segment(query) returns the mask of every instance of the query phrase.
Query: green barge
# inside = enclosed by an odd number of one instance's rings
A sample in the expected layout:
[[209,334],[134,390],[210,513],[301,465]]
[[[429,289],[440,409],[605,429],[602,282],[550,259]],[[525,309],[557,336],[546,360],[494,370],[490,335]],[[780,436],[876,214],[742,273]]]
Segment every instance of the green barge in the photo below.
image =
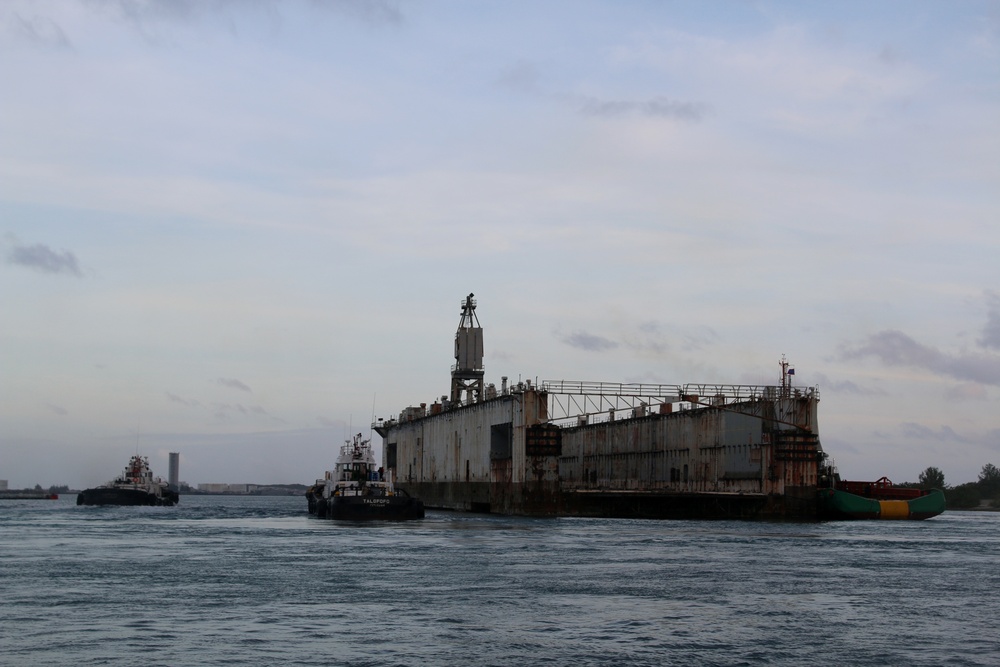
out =
[[819,518],[829,520],[854,519],[921,520],[937,516],[945,510],[946,501],[943,492],[937,489],[928,490],[895,486],[886,476],[874,482],[848,481],[837,480],[832,487],[818,490]]

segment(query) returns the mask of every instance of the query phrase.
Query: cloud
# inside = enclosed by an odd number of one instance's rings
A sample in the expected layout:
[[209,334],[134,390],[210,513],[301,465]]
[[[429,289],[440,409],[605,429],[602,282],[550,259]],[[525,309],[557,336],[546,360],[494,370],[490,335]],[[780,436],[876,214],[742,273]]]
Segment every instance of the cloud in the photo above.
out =
[[[131,24],[144,33],[153,25],[161,23],[190,24],[212,15],[222,18],[230,25],[230,29],[236,31],[233,22],[246,12],[259,12],[267,16],[277,25],[280,21],[280,12],[288,3],[282,3],[275,0],[263,0],[256,2],[233,2],[229,0],[90,0],[89,5],[100,11]],[[316,1],[306,4],[315,10],[335,12],[371,25],[397,25],[403,23],[403,14],[397,3],[391,0],[338,0]]]
[[38,45],[60,49],[72,49],[71,44],[67,36],[59,24],[49,18],[41,17],[25,18],[14,12],[8,24],[11,31],[18,37]]
[[219,378],[215,381],[220,385],[251,393],[253,392],[250,387],[244,383],[236,379],[228,378]]
[[165,392],[167,397],[171,402],[177,403],[183,405],[187,407],[199,407],[200,403],[196,400],[188,400],[173,394],[169,392]]
[[977,400],[987,400],[989,397],[986,387],[978,383],[969,382],[960,384],[953,387],[944,394],[945,398],[958,401]]
[[59,253],[42,244],[37,244],[28,246],[12,241],[11,248],[6,259],[9,264],[31,268],[44,273],[57,274],[67,274],[79,277],[83,275],[76,257],[73,253],[66,251]]
[[973,440],[960,435],[954,431],[950,426],[943,425],[936,430],[921,424],[913,422],[901,423],[901,431],[905,437],[922,440],[931,440],[937,442],[950,442],[971,443]]
[[1000,451],[1000,429],[994,429],[986,433],[985,441],[987,448]]
[[657,97],[642,101],[620,100],[604,100],[591,97],[563,96],[569,101],[576,105],[581,113],[588,116],[608,118],[615,118],[630,115],[639,115],[650,117],[695,122],[702,120],[707,112],[707,106],[703,104],[674,100],[664,97]]
[[714,343],[719,336],[708,327],[700,327],[683,329],[670,325],[666,326],[654,320],[646,320],[625,328],[615,339],[579,330],[567,335],[556,331],[555,335],[562,342],[572,347],[591,352],[601,352],[622,348],[644,356],[663,356],[675,348],[688,352],[700,350]]
[[241,404],[215,403],[212,406],[214,410],[213,416],[220,421],[228,421],[230,417],[236,414],[246,417],[257,416],[266,417],[276,423],[285,423],[285,421],[272,416],[262,407],[258,405],[249,406],[245,406]]
[[886,392],[880,389],[873,389],[860,386],[851,381],[836,381],[831,379],[823,373],[814,373],[816,383],[824,392],[829,391],[836,393],[860,395],[868,396],[873,395],[884,395]]
[[53,413],[61,417],[67,415],[68,411],[64,408],[60,406],[52,404],[47,404],[45,407]]
[[983,328],[982,337],[977,340],[977,343],[986,348],[1000,349],[1000,294],[993,292],[988,292],[986,296],[988,304],[987,321]]
[[526,62],[519,62],[505,69],[500,75],[497,80],[497,84],[505,88],[519,92],[526,93],[534,93],[538,92],[538,88],[539,74],[538,69],[534,64]]
[[[231,31],[236,31],[235,18],[227,10],[225,3],[220,0],[208,0],[201,2],[190,0],[88,0],[85,6],[101,18],[108,18],[131,27],[150,45],[163,45],[167,40],[165,36],[174,26],[183,25],[190,26],[205,18],[211,12],[221,15],[226,19]],[[267,5],[255,5],[259,7]]]
[[929,346],[921,344],[900,331],[887,330],[869,336],[866,341],[855,345],[842,345],[839,355],[840,360],[853,360],[873,357],[878,359],[888,366],[904,366],[925,369],[937,374],[965,381],[1000,386],[1000,357],[994,355],[965,353],[957,354],[948,354]]
[[568,345],[582,350],[599,352],[616,348],[620,345],[616,342],[600,336],[583,332],[576,332],[562,338],[562,341]]
[[625,343],[628,347],[639,352],[647,352],[655,354],[662,354],[668,351],[670,346],[666,341],[666,333],[658,322],[654,321],[644,321],[639,324],[637,328],[637,333],[628,337]]
[[121,17],[131,21],[138,22],[145,20],[189,20],[200,9],[207,9],[221,6],[219,2],[198,2],[191,0],[91,0],[88,4],[92,7],[117,14]]
[[684,353],[698,352],[716,343],[719,339],[719,335],[710,326],[696,325],[680,327],[673,325],[664,325],[659,322],[651,320],[639,323],[634,332],[627,335],[625,345],[640,352],[647,352],[658,354],[668,353],[675,346]]
[[692,331],[687,331],[682,333],[682,344],[681,349],[686,352],[702,351],[705,347],[715,344],[719,339],[719,335],[712,328],[705,326],[701,326]]
[[541,77],[539,69],[534,63],[522,61],[511,65],[502,71],[496,81],[497,85],[512,91],[525,94],[542,96],[575,107],[582,115],[610,119],[637,115],[646,117],[693,122],[701,121],[710,110],[706,104],[672,99],[665,96],[658,96],[637,100],[618,100],[568,93],[550,93],[543,90],[540,84]]
[[397,25],[404,22],[404,17],[398,3],[391,0],[338,0],[334,2],[315,2],[317,7],[329,7],[367,23],[374,25]]

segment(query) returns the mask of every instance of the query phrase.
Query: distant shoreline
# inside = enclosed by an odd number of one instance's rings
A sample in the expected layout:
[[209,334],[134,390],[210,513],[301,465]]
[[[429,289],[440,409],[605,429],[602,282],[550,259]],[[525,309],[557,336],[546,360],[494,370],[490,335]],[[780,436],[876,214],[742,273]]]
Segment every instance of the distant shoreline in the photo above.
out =
[[958,511],[981,512],[1000,512],[1000,508],[997,507],[979,506],[978,507],[964,508],[946,508],[946,511]]

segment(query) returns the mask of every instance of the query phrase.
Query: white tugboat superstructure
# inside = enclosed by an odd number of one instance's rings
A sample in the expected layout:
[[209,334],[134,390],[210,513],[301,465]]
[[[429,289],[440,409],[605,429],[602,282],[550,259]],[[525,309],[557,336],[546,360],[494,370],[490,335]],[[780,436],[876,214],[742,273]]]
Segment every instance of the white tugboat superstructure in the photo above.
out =
[[370,442],[359,433],[341,447],[334,470],[326,472],[324,478],[318,480],[306,493],[310,512],[321,518],[342,519],[403,519],[424,518],[424,509],[422,501],[396,489],[390,473],[377,466]]

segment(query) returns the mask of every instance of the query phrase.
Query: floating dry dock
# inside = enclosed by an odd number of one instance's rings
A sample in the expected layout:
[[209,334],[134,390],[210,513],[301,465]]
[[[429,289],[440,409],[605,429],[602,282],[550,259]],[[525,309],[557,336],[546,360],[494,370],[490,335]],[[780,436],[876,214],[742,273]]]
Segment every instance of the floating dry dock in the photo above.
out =
[[704,384],[666,385],[555,381],[484,384],[482,335],[472,294],[464,300],[456,340],[451,393],[434,402],[404,409],[397,419],[379,420],[372,426],[383,438],[383,466],[392,471],[399,487],[422,499],[427,507],[518,515],[686,518],[816,518],[818,487],[830,485],[817,426],[818,389],[793,387],[788,366],[782,359],[780,384],[772,386]]

